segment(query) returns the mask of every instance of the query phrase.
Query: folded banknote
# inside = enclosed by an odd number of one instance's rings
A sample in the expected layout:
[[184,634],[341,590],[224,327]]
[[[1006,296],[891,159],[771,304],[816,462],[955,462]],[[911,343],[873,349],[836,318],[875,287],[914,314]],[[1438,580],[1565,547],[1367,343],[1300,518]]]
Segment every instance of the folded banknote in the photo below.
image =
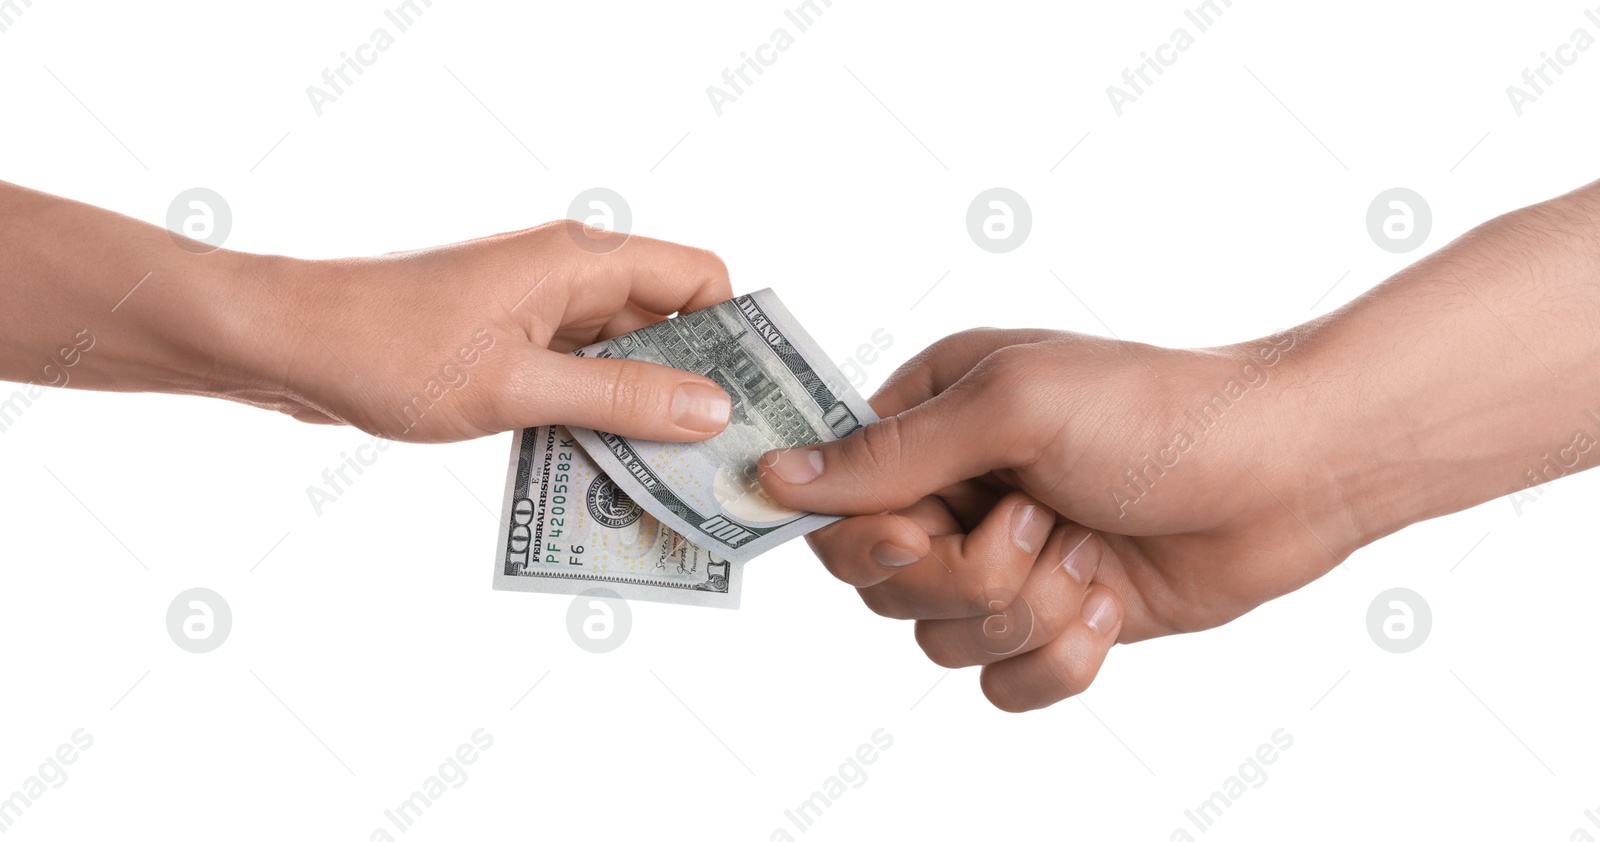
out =
[[718,382],[733,400],[729,427],[708,441],[691,443],[650,442],[582,428],[529,428],[516,436],[508,478],[495,588],[574,593],[602,584],[627,598],[736,607],[743,561],[834,521],[838,517],[790,510],[769,499],[757,481],[758,460],[768,451],[836,440],[879,418],[770,290],[762,290],[576,350],[576,356],[638,359],[693,372]]

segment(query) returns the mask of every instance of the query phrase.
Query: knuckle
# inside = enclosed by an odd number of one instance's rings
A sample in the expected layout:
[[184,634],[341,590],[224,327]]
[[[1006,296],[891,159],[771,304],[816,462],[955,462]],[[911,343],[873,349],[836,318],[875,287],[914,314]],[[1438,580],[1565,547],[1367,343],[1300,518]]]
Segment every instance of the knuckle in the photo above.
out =
[[915,625],[914,637],[918,645],[930,661],[939,666],[949,669],[955,669],[971,665],[965,653],[957,646],[951,644],[947,635],[941,634],[940,629],[945,628],[940,621],[918,620]]
[[926,346],[907,361],[906,367],[922,365],[931,367],[941,358],[953,352],[961,352],[973,347],[985,347],[993,343],[993,336],[998,332],[996,328],[988,327],[975,327],[966,329],[940,337]]
[[996,342],[996,335],[1002,332],[998,329],[989,327],[967,329],[939,338],[914,355],[900,367],[890,379],[891,382],[897,379],[912,379],[923,382],[932,382],[943,361],[953,356],[958,358],[967,356],[969,349],[992,347]]
[[549,221],[523,233],[531,240],[530,250],[538,254],[564,260],[569,267],[572,262],[589,255],[577,246],[578,238],[594,236],[595,230],[578,221],[566,219]]
[[827,571],[838,580],[857,588],[869,587],[881,581],[884,577],[870,575],[857,561],[858,548],[851,543],[847,532],[841,532],[839,528],[850,521],[841,521],[821,528],[805,537],[811,549]]
[[706,249],[673,243],[669,243],[670,248],[674,250],[674,263],[684,271],[668,273],[674,283],[685,287],[679,291],[686,296],[703,294],[709,291],[720,297],[732,296],[727,263],[716,253]]
[[979,382],[994,399],[1017,405],[1026,399],[1026,386],[1034,380],[1033,373],[1035,351],[1028,346],[1014,345],[998,349],[987,356],[980,362],[976,370]]
[[1063,698],[1069,698],[1085,691],[1092,683],[1096,674],[1096,666],[1081,652],[1075,650],[1058,663],[1056,670],[1058,678],[1067,691]]
[[593,239],[599,239],[613,233],[577,220],[558,220],[547,226],[542,226],[545,230],[546,236],[555,242],[559,242],[564,237],[566,241],[563,247],[577,254],[587,254],[582,249],[577,247],[578,238]]
[[929,349],[938,348],[945,350],[956,348],[985,347],[992,347],[1005,332],[998,328],[987,326],[981,326],[963,330],[936,341]]
[[821,527],[804,537],[815,555],[825,563],[835,559],[848,549],[838,528],[849,521],[838,521]]
[[564,219],[551,222],[533,229],[539,246],[539,254],[553,259],[572,273],[575,280],[586,278],[600,271],[630,237],[627,232],[609,230],[593,226],[577,220]]
[[1010,601],[1001,595],[995,595],[992,600],[988,584],[977,577],[967,575],[956,585],[955,596],[959,606],[967,616],[981,616],[1005,612]]
[[712,281],[724,281],[730,276],[726,263],[719,255],[712,251],[704,249],[696,249],[703,261],[705,273]]
[[892,416],[879,422],[864,427],[856,434],[860,437],[856,448],[845,450],[847,454],[858,455],[863,467],[892,465],[899,461],[902,451],[904,434],[901,419],[897,416]]
[[1047,641],[1055,639],[1068,630],[1077,614],[1078,605],[1076,603],[1069,605],[1062,604],[1058,601],[1040,601],[1044,603],[1044,608],[1033,611],[1031,617],[1035,631],[1036,638]]
[[910,619],[900,601],[889,588],[879,585],[870,587],[858,588],[858,593],[868,609],[881,616],[892,619]]
[[1017,687],[1013,679],[1008,677],[1006,672],[987,666],[980,675],[980,687],[984,695],[993,706],[1002,711],[1010,713],[1022,713],[1030,710],[1037,706],[1031,704],[1027,694]]
[[1007,582],[1004,576],[994,570],[975,570],[964,573],[955,588],[955,596],[969,616],[985,616],[1008,612],[1019,595],[1006,587]]
[[837,579],[844,583],[858,588],[867,587],[876,583],[874,577],[849,560],[842,554],[831,554],[824,556],[819,556],[826,570]]
[[583,222],[574,221],[572,224],[575,226],[577,233],[588,238],[598,239],[613,235],[615,232],[593,226]]
[[972,379],[973,399],[984,407],[994,418],[1006,420],[1002,428],[1015,431],[1014,435],[996,439],[1005,446],[1006,460],[1014,464],[1034,458],[1036,434],[1048,426],[1039,423],[1041,410],[1049,403],[1041,398],[1041,383],[1047,382],[1038,369],[1037,351],[1027,346],[1008,346],[991,353],[976,367]]
[[928,363],[936,359],[943,353],[955,348],[962,347],[973,341],[973,337],[985,329],[981,328],[969,328],[939,338],[929,344],[911,358],[908,364]]
[[615,417],[636,418],[654,410],[660,404],[660,397],[642,365],[632,361],[625,361],[614,369],[613,376],[608,380],[603,381],[604,389],[602,404],[610,408]]

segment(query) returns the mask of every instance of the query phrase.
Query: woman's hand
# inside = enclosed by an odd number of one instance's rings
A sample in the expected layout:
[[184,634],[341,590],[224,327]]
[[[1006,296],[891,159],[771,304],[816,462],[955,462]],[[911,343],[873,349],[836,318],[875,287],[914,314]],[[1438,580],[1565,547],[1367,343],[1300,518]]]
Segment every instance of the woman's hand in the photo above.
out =
[[553,222],[537,228],[438,248],[376,258],[314,262],[271,258],[256,277],[280,301],[261,310],[282,340],[249,354],[243,369],[260,373],[269,393],[236,395],[312,422],[350,424],[377,435],[408,441],[453,441],[531,425],[570,424],[654,440],[684,441],[708,438],[725,427],[732,409],[726,394],[708,378],[639,360],[576,358],[568,351],[660,321],[677,311],[699,309],[732,296],[725,266],[710,252],[637,236],[608,235],[572,222]]

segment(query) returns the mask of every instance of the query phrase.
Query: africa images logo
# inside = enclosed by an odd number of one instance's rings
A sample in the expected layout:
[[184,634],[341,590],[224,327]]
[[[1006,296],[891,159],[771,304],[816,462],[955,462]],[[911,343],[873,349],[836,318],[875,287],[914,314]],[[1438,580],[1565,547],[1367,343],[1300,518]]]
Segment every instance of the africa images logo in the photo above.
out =
[[631,525],[641,517],[642,509],[608,477],[601,475],[589,488],[586,495],[586,503],[591,516],[599,523],[609,528],[618,529]]

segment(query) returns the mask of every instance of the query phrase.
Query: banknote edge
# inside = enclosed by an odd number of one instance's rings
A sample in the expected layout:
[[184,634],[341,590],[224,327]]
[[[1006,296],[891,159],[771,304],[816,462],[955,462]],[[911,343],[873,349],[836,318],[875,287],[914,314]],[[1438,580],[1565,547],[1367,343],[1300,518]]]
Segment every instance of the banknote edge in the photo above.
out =
[[743,563],[731,562],[729,576],[729,588],[727,592],[704,591],[691,588],[667,588],[625,581],[607,581],[601,577],[592,578],[540,576],[524,577],[499,575],[494,589],[507,592],[538,593],[557,595],[579,595],[596,588],[611,590],[623,599],[669,605],[739,609],[742,597]]
[[[843,377],[843,373],[771,288],[765,288],[728,300],[749,297],[768,318],[796,326],[798,334],[785,336],[803,360],[831,388],[835,382],[841,387],[839,397],[857,418],[861,427],[881,420],[864,397]],[[782,544],[839,520],[839,516],[806,512],[802,517],[760,534],[742,547],[715,551],[721,557],[742,564]],[[621,462],[606,444],[600,432],[584,428],[568,427],[577,442],[602,469]],[[710,538],[701,528],[691,526],[690,538],[704,548]],[[608,345],[611,340],[604,340],[575,351],[574,355],[587,356]],[[793,531],[799,525],[804,531]]]
[[507,472],[502,499],[502,507],[499,530],[496,535],[495,557],[493,561],[491,586],[495,589],[502,589],[500,585],[502,580],[510,577],[505,576],[504,571],[506,560],[506,546],[510,534],[513,502],[515,498],[517,473],[519,468],[523,438],[531,428],[520,428],[513,434]]
[[625,599],[663,604],[738,609],[742,598],[744,561],[722,557],[729,565],[728,591],[721,592],[654,583],[648,584],[625,581],[609,581],[599,574],[591,574],[593,578],[585,578],[581,575],[563,576],[512,576],[505,573],[506,551],[524,437],[535,428],[518,428],[513,436],[502,501],[501,523],[496,538],[495,556],[493,560],[491,588],[498,591],[566,595],[578,595],[592,588],[609,588]]

